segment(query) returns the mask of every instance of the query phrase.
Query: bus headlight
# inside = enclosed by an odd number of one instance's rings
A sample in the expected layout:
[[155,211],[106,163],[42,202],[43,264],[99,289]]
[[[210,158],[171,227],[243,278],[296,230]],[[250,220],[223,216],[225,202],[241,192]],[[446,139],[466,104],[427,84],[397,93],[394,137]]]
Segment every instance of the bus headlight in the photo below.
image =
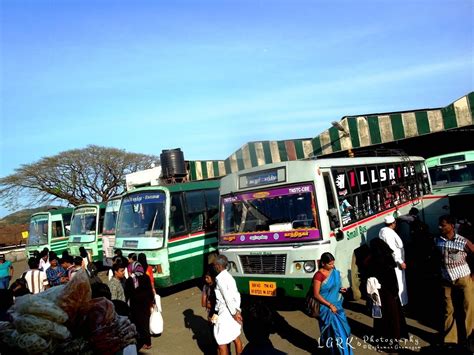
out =
[[305,271],[305,272],[310,273],[314,272],[316,268],[315,261],[313,260],[309,261],[305,261],[303,267]]
[[161,264],[156,265],[152,266],[152,269],[153,273],[161,274],[163,273]]

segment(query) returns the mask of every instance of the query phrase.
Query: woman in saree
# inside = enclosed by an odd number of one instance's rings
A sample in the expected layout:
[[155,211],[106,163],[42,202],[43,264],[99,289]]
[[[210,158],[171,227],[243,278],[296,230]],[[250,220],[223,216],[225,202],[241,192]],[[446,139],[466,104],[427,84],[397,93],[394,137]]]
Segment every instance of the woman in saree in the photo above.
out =
[[341,279],[339,271],[334,268],[335,257],[329,252],[322,254],[320,261],[320,268],[315,274],[313,280],[313,287],[314,297],[321,303],[320,310],[319,324],[320,330],[320,346],[329,348],[332,354],[349,355],[353,353],[350,343],[350,337],[351,331],[342,305],[343,299],[341,294],[347,290],[341,287]]

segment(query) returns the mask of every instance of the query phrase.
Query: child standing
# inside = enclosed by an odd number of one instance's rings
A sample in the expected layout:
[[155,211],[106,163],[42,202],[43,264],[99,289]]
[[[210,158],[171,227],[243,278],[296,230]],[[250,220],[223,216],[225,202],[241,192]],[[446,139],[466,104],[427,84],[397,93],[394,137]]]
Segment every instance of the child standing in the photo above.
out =
[[206,308],[208,316],[208,321],[213,324],[215,320],[213,318],[217,317],[215,310],[216,301],[215,288],[216,283],[215,280],[217,274],[212,264],[208,266],[208,267],[204,275],[204,284],[201,297],[201,303],[202,307]]

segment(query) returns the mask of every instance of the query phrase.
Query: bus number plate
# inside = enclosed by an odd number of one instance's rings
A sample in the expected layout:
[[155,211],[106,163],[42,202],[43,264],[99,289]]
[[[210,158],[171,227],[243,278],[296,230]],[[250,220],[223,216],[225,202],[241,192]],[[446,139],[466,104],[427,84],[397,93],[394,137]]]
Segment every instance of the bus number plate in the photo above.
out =
[[276,296],[276,282],[256,281],[249,281],[250,295],[263,296]]
[[138,244],[138,241],[134,240],[129,240],[131,241],[124,241],[123,243],[123,247],[126,248],[137,248]]

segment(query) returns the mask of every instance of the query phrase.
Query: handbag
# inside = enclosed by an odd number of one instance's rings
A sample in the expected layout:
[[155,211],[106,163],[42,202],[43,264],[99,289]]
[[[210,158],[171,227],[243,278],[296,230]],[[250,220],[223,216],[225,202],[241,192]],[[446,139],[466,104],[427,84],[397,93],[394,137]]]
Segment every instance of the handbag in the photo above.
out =
[[150,329],[150,334],[153,335],[158,335],[162,333],[164,328],[164,323],[163,318],[161,312],[161,299],[160,297],[157,293],[155,296],[155,300],[150,317],[149,327]]
[[304,307],[304,313],[310,317],[313,318],[317,318],[317,320],[320,316],[320,303],[313,295],[313,287],[311,287],[306,297]]
[[382,308],[378,299],[378,295],[377,293],[373,293],[368,299],[367,305],[371,308],[368,309],[370,309],[372,318],[382,318]]
[[372,309],[372,318],[382,318],[382,311],[381,306],[374,303],[373,302]]

